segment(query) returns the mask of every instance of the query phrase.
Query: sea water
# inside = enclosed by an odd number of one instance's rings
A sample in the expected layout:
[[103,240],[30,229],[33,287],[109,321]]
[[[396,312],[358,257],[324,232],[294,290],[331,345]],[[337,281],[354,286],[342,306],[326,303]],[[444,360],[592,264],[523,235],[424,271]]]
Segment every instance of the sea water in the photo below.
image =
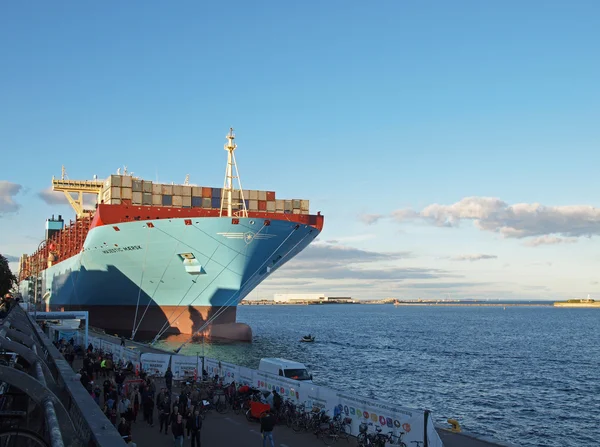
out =
[[[581,309],[542,307],[472,307],[365,305],[312,305],[308,306],[238,306],[238,320],[252,326],[254,335],[253,343],[203,343],[187,345],[182,353],[195,353],[257,369],[261,357],[281,357],[305,363],[313,374],[315,383],[414,408],[431,409],[436,423],[445,423],[448,418],[456,418],[466,431],[523,446],[568,446],[597,445],[600,440],[600,309]],[[300,343],[299,339],[308,332],[316,336],[316,343]]]

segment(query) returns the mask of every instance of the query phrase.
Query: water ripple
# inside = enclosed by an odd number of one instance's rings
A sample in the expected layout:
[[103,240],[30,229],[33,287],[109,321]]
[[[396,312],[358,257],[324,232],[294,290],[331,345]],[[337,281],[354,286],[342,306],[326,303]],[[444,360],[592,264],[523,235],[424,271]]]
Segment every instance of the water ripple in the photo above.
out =
[[[562,309],[531,307],[492,308],[488,307],[397,307],[378,305],[333,305],[329,306],[240,306],[237,320],[250,324],[256,336],[252,344],[218,344],[188,345],[187,353],[194,352],[255,368],[262,357],[284,357],[304,362],[312,370],[316,383],[412,407],[430,409],[439,423],[451,418],[457,418],[465,430],[527,447],[595,445],[600,437],[598,422],[600,418],[598,367],[600,362],[600,312],[596,309]],[[317,342],[310,344],[298,343],[299,337],[309,332],[317,335]]]

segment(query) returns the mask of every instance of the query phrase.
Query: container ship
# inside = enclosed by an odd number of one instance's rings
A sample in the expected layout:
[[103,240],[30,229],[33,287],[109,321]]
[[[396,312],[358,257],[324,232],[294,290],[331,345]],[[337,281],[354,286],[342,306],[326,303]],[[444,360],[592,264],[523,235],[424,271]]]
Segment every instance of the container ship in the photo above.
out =
[[[309,214],[309,200],[281,200],[273,191],[243,190],[234,153],[236,148],[234,132],[230,129],[225,146],[227,161],[224,185],[218,188],[189,185],[189,175],[183,184],[157,184],[120,171],[104,180],[67,180],[64,168],[60,179],[52,178],[52,190],[64,192],[77,217],[66,224],[61,216],[47,220],[45,238],[33,255],[23,255],[20,260],[19,277],[21,294],[43,310],[60,311],[89,310],[90,325],[110,332],[145,340],[172,334],[195,334],[215,338],[251,341],[252,329],[236,320],[237,305],[258,285],[308,246],[322,230],[324,219],[321,213]],[[85,210],[83,198],[86,193],[94,195],[96,203],[93,210]]]

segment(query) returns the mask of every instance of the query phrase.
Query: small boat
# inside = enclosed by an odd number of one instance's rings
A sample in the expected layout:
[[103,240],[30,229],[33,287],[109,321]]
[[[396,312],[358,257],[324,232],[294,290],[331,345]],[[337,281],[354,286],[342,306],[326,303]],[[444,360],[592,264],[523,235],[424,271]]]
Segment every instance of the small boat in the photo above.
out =
[[300,341],[301,342],[314,342],[315,340],[315,336],[314,336],[306,335],[308,336],[303,336],[302,340],[301,338]]

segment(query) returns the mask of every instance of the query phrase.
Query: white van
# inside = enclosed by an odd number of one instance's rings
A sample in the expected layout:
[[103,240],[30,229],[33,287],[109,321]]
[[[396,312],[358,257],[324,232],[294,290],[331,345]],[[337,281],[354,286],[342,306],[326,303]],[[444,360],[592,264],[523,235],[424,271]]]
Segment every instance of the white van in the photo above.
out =
[[260,360],[259,367],[259,371],[261,371],[284,377],[291,379],[305,381],[312,383],[312,375],[308,373],[306,366],[302,363],[280,358],[264,358]]

